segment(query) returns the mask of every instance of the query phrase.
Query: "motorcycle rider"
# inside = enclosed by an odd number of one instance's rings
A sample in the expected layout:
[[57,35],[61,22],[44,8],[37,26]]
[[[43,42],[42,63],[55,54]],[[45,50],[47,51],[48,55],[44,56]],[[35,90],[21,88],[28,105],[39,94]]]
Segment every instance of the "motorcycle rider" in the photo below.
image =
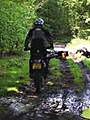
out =
[[[40,18],[36,20],[34,24],[34,27],[31,29],[29,31],[27,35],[25,40],[24,49],[25,51],[30,50],[30,56],[31,54],[30,60],[30,64],[29,68],[30,66],[29,73],[31,78],[32,78],[31,73],[32,73],[31,64],[31,60],[35,58],[36,57],[38,57],[36,53],[38,48],[40,52],[40,56],[43,57],[45,57],[47,54],[47,50],[45,49],[53,49],[53,39],[52,35],[47,31],[49,30],[45,30],[44,27],[44,20]],[[44,60],[46,64],[46,66],[45,70],[46,68],[44,78],[46,79],[48,71],[48,62],[45,58]],[[35,32],[36,30],[40,31],[41,33],[36,34]],[[41,42],[43,42],[44,46],[43,46]],[[41,30],[42,31],[44,32],[42,34]],[[42,41],[39,41],[40,40]]]

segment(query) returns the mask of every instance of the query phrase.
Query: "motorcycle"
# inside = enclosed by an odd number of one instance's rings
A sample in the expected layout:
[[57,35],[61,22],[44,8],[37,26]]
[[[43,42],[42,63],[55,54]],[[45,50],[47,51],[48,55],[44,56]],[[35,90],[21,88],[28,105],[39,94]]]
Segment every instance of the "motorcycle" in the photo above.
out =
[[40,55],[38,51],[36,54],[38,56],[33,59],[30,59],[29,66],[30,64],[30,77],[33,79],[35,88],[36,88],[36,93],[40,93],[42,88],[43,88],[44,84],[45,84],[45,80],[47,76],[48,72],[48,65],[51,58],[59,58],[60,54],[59,52],[56,52],[52,50],[47,50],[47,55],[44,57],[40,57]]

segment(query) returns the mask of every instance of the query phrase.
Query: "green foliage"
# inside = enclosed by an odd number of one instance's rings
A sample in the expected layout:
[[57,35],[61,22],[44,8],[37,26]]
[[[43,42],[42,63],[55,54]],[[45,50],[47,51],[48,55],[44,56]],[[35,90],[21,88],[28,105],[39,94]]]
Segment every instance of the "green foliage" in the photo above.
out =
[[60,61],[57,59],[54,58],[50,60],[50,66],[55,66],[55,68],[58,68],[59,66]]
[[45,0],[47,1],[43,3],[45,4],[41,4],[43,5],[37,9],[37,15],[44,18],[46,22],[47,26],[48,29],[51,30],[52,33],[58,38],[60,38],[61,35],[69,33],[70,28],[68,18],[68,9],[66,12],[65,7],[63,4],[63,1],[61,0],[48,0],[50,1]]
[[76,28],[78,28],[78,32],[77,36],[86,38],[87,40],[87,36],[90,36],[89,26],[90,22],[90,16],[89,12],[90,8],[90,4],[89,0],[43,0],[27,0],[0,0],[0,52],[8,52],[20,53],[23,51],[23,47],[26,35],[28,31],[32,25],[34,21],[37,17],[41,17],[45,19],[46,26],[56,38],[56,39],[66,42],[71,40],[62,39],[65,37],[70,36],[71,38],[72,34],[76,34]]
[[74,81],[76,85],[77,84],[81,89],[84,87],[84,81],[81,69],[80,68],[73,60],[69,59],[68,62],[70,66],[70,69],[74,77]]
[[18,0],[17,1],[11,0],[2,0],[4,1],[0,1],[0,13],[1,17],[0,22],[0,42],[1,48],[0,46],[0,51],[13,51],[18,53],[22,51],[23,47],[23,45],[26,35],[25,35],[27,31],[27,30],[31,25],[35,16],[34,10],[34,6],[33,1],[31,4],[31,0],[29,2],[25,1],[25,2]]
[[29,67],[28,69],[29,65],[29,62],[28,64],[29,58],[17,57],[19,58],[11,58],[5,59],[5,58],[0,60],[0,95],[5,95],[6,93],[6,91],[11,90],[17,92],[18,92],[18,88],[21,84],[25,84],[30,81],[29,75],[28,71],[29,73]]
[[[80,32],[84,26],[85,29],[87,26],[85,22],[86,19],[90,17],[89,10],[89,6],[90,2],[86,0],[81,1],[77,0],[48,0],[50,1],[45,0],[45,3],[44,1],[42,5],[37,8],[37,15],[44,18],[46,22],[47,26],[56,37],[59,38],[64,35],[64,36],[66,35],[67,36],[71,36],[73,34],[72,31],[75,32],[74,30],[76,30],[73,28],[77,27],[81,27],[79,29]],[[42,4],[42,1],[41,2]]]
[[60,60],[54,58],[50,60],[50,64],[51,76],[53,76],[53,79],[60,79],[60,78],[62,75],[60,71]]
[[90,108],[87,109],[82,112],[82,117],[87,119],[88,120],[90,119]]
[[90,58],[87,59],[87,57],[84,61],[84,63],[90,70]]

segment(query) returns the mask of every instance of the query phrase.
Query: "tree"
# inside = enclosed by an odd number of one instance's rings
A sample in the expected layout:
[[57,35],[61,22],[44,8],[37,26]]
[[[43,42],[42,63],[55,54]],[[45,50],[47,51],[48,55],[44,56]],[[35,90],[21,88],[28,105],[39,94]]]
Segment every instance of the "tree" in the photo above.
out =
[[0,13],[1,17],[0,22],[0,51],[13,52],[21,53],[21,52],[23,48],[23,46],[24,40],[26,36],[25,36],[29,28],[32,24],[33,19],[35,19],[36,15],[35,17],[34,4],[33,2],[30,2],[34,0],[30,0],[29,2],[25,1],[17,0],[18,1],[10,0],[12,1],[8,0],[2,0],[4,1],[0,1]]

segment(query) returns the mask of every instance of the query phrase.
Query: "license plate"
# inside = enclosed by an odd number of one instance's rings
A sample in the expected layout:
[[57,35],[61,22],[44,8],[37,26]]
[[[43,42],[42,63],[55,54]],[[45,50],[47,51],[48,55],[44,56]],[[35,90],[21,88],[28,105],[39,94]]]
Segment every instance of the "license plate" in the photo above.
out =
[[38,63],[34,63],[32,66],[33,71],[35,69],[41,69],[42,68],[42,64]]

